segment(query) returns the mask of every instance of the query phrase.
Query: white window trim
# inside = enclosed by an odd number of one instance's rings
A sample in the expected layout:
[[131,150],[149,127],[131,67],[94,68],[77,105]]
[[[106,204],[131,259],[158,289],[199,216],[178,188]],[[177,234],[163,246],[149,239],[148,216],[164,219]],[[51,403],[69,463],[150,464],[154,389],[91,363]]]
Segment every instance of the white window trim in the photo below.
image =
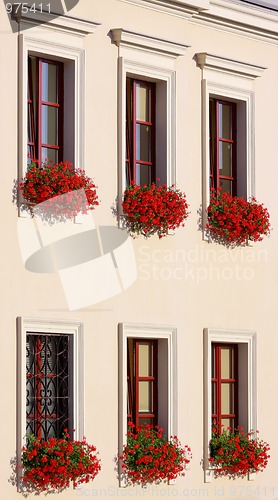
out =
[[[170,326],[148,325],[125,323],[120,323],[119,326],[119,453],[121,453],[126,442],[127,424],[127,338],[163,339],[167,341],[168,349],[167,348],[168,360],[168,375],[167,379],[168,383],[168,438],[172,435],[177,435],[177,333],[176,328]],[[121,469],[119,472],[119,480],[120,486],[127,486],[121,475]]]
[[74,439],[79,440],[84,436],[84,328],[83,323],[57,320],[51,320],[23,317],[17,318],[17,451],[18,463],[20,463],[21,451],[22,447],[25,443],[24,438],[26,434],[26,336],[28,332],[33,333],[54,335],[55,334],[67,334],[73,336],[73,429],[75,429]]
[[255,195],[255,96],[253,84],[254,80],[263,74],[265,67],[258,66],[202,52],[195,54],[197,64],[202,70],[202,146],[202,195],[203,227],[204,229],[207,222],[207,217],[206,210],[210,202],[210,189],[209,185],[210,165],[209,136],[209,99],[211,95],[217,96],[245,102],[246,106],[246,158],[247,180],[247,199]]
[[[61,60],[69,60],[73,62],[75,67],[74,76],[75,99],[74,108],[75,125],[74,130],[74,165],[79,168],[84,168],[85,111],[85,50],[83,46],[83,40],[86,35],[93,33],[99,24],[65,16],[58,17],[54,19],[46,13],[41,14],[37,13],[34,17],[29,14],[20,18],[19,27],[20,32],[19,37],[19,77],[18,94],[19,110],[18,112],[19,120],[18,151],[19,179],[25,175],[27,168],[27,133],[28,114],[27,97],[28,75],[28,54],[49,56]],[[19,211],[20,215],[26,216],[26,212]],[[45,24],[38,24],[43,21]]]
[[166,105],[167,121],[166,129],[167,153],[167,185],[175,184],[176,180],[176,82],[175,59],[179,56],[184,55],[187,45],[160,39],[121,29],[111,29],[113,41],[118,47],[118,100],[119,104],[118,123],[118,199],[121,200],[126,186],[125,182],[126,176],[126,160],[125,156],[126,146],[126,78],[128,75],[166,82],[167,88],[167,101]]
[[[208,460],[209,456],[209,442],[211,438],[211,424],[212,420],[211,411],[211,375],[212,371],[211,360],[211,345],[216,342],[221,343],[225,343],[246,344],[248,352],[248,377],[248,390],[247,413],[248,431],[257,429],[257,366],[256,361],[257,357],[256,340],[256,332],[252,331],[205,328],[204,331],[204,464],[205,482],[211,482],[213,475],[213,469],[210,465]],[[253,479],[251,474],[248,479]]]

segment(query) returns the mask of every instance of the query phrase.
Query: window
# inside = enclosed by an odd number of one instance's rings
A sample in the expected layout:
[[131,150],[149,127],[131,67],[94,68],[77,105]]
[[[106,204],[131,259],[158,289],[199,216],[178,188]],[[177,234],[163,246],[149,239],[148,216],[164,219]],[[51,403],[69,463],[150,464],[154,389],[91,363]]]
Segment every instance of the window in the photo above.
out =
[[85,107],[84,94],[84,80],[85,62],[84,39],[86,35],[95,31],[98,24],[71,17],[61,17],[54,18],[46,13],[34,13],[31,17],[22,13],[20,21],[19,52],[19,163],[23,167],[18,176],[24,177],[26,171],[28,154],[42,162],[47,158],[52,161],[68,160],[76,166],[81,168],[84,164],[84,111]]
[[236,166],[237,168],[236,155],[236,104],[233,102],[225,101],[218,99],[210,98],[209,104],[210,134],[210,187],[218,190],[219,188],[235,197],[237,193],[237,187],[236,183],[237,177]]
[[127,422],[132,421],[135,425],[148,423],[161,426],[166,436],[176,435],[177,419],[177,333],[175,328],[155,325],[119,324],[119,452],[126,442]]
[[155,152],[155,84],[153,83],[127,78],[126,83],[126,156],[126,169],[127,185],[133,181],[137,184],[142,186],[156,181]]
[[39,160],[40,163],[47,159],[51,162],[56,163],[63,160],[63,126],[64,116],[63,103],[64,99],[63,80],[63,76],[64,70],[63,63],[32,56],[28,56],[28,152],[30,157]]
[[66,427],[72,435],[73,428],[71,402],[72,400],[71,390],[72,386],[72,335],[40,335],[27,332],[26,345],[26,435],[32,434],[38,437],[45,440],[51,437],[61,437]]
[[265,68],[240,61],[236,61],[204,52],[195,54],[197,63],[202,71],[202,98],[203,146],[202,164],[203,200],[203,216],[204,226],[206,222],[206,209],[210,201],[210,188],[222,188],[225,192],[248,199],[255,194],[255,116],[254,107],[255,101],[254,80],[263,74]]
[[257,397],[256,374],[256,333],[247,331],[204,329],[204,431],[204,451],[205,481],[209,482],[212,477],[209,462],[209,442],[211,438],[212,425],[217,426],[219,432],[229,426],[233,428],[241,425],[246,432],[257,428],[257,408],[256,401]]
[[158,340],[145,340],[129,338],[127,340],[127,385],[128,391],[127,405],[127,416],[128,422],[132,422],[137,426],[147,424],[156,425],[158,417],[157,410],[158,412],[158,368],[157,364]]
[[237,344],[222,344],[212,343],[212,362],[211,366],[212,372],[212,385],[211,389],[212,397],[212,423],[217,429],[220,434],[224,428],[231,427],[233,430],[238,424],[238,387],[240,383],[238,379],[238,348]]
[[177,57],[184,54],[187,46],[166,40],[120,29],[111,29],[112,39],[118,45],[119,67],[119,93],[118,142],[119,198],[120,200],[126,187],[132,180],[141,185],[153,183],[159,178],[161,184],[175,185],[176,140],[175,134],[176,120],[176,76],[175,61]]
[[84,384],[83,365],[83,324],[72,322],[38,320],[26,318],[18,318],[18,406],[17,410],[18,418],[18,450],[20,450],[24,436],[29,434],[33,434],[42,439],[47,439],[54,436],[61,437],[63,430],[67,428],[72,437],[75,429],[75,438],[79,439],[84,434],[83,423],[83,388]]

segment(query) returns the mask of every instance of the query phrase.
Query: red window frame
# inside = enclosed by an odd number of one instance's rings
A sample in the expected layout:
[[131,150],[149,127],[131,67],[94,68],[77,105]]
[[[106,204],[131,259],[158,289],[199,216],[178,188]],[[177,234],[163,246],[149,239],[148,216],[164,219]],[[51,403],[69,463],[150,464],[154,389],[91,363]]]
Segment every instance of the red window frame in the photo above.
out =
[[[237,170],[236,157],[237,153],[236,128],[237,119],[236,114],[237,108],[236,103],[229,101],[221,100],[223,99],[210,98],[209,105],[210,103],[210,119],[209,117],[210,125],[210,186],[216,190],[220,188],[224,191],[226,190],[221,185],[222,180],[227,180],[231,182],[231,192],[232,196],[237,196]],[[221,175],[220,160],[220,147],[222,143],[230,144],[232,148],[231,167],[231,175]],[[220,134],[220,105],[228,106],[231,110],[231,138],[223,137]]]
[[[232,423],[231,427],[234,428],[238,426],[238,344],[218,343],[212,343],[212,376],[211,380],[212,390],[212,423],[214,428],[217,428],[217,432],[220,434],[223,430],[222,419],[229,419]],[[234,374],[234,378],[221,378],[221,349],[226,348],[233,350],[233,365],[232,370]],[[222,393],[221,388],[224,383],[234,385],[234,413],[222,413]],[[214,410],[214,405],[213,396],[215,392],[215,413]]]
[[[28,147],[32,159],[36,159],[41,163],[45,161],[42,152],[44,147],[58,152],[58,162],[63,161],[64,109],[64,68],[62,62],[48,59],[40,57],[28,56],[28,88],[29,92],[28,105],[28,132],[31,140],[28,141]],[[43,106],[50,108],[55,108],[58,110],[57,123],[57,144],[44,143],[42,140],[42,114]],[[57,95],[57,102],[45,101],[42,99],[43,93],[42,67],[43,63],[55,65],[57,69],[56,75]],[[34,79],[32,73],[32,57],[35,61],[36,74]]]
[[[156,130],[155,121],[156,99],[156,87],[155,83],[129,78],[127,78],[127,83],[130,82],[130,86],[127,85],[126,98],[126,172],[127,184],[129,184],[133,181],[140,186],[140,180],[137,174],[137,165],[143,165],[149,167],[150,175],[150,183],[155,182],[156,180],[155,151],[155,138]],[[150,111],[151,121],[144,121],[136,119],[136,87],[138,86],[145,88],[150,92]],[[139,141],[138,130],[138,125],[144,125],[149,128],[150,138],[150,154],[151,160],[149,161],[137,158],[137,145]]]
[[[132,361],[130,360],[129,351],[129,347],[127,350],[127,386],[128,392],[127,397],[128,401],[127,408],[127,421],[133,423],[137,428],[142,425],[141,420],[149,420],[150,425],[157,425],[158,417],[158,343],[157,339],[145,340],[147,339],[131,339],[132,343]],[[148,376],[139,376],[139,346],[148,344],[151,348],[152,357],[151,361],[152,369],[152,375]],[[145,381],[152,384],[152,412],[139,412],[139,389],[140,383]]]

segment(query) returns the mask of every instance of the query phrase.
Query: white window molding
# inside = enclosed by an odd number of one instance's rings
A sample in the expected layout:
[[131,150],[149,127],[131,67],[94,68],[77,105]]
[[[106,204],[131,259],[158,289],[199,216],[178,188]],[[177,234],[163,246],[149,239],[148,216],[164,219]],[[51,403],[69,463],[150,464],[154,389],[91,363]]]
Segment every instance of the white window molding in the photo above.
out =
[[256,350],[256,334],[254,331],[214,329],[207,327],[204,331],[204,427],[204,466],[205,482],[211,482],[213,475],[213,470],[210,465],[208,460],[209,456],[209,442],[211,438],[212,417],[211,414],[211,384],[212,362],[211,349],[212,343],[230,343],[237,344],[239,348],[239,376],[242,380],[242,385],[239,391],[239,425],[243,426],[245,431],[257,430],[257,374],[256,361],[257,357]]
[[[160,401],[160,410],[158,416],[158,423],[167,433],[168,438],[172,435],[177,435],[177,333],[176,328],[168,326],[134,324],[126,323],[121,323],[119,326],[119,452],[120,454],[126,442],[127,424],[127,338],[154,339],[158,339],[158,400],[159,398],[159,384],[163,389],[165,395],[165,387],[167,387],[167,397]],[[120,473],[120,486],[127,486],[121,476],[121,470]]]
[[52,15],[36,13],[34,16],[30,14],[21,17],[19,21],[19,84],[18,89],[19,115],[19,130],[18,149],[19,179],[25,175],[27,167],[27,129],[28,117],[27,98],[28,76],[28,54],[47,57],[62,61],[65,67],[65,81],[70,80],[70,91],[71,95],[68,100],[72,107],[71,112],[71,124],[66,115],[65,117],[69,127],[72,127],[73,144],[68,144],[71,158],[64,158],[73,162],[76,167],[84,168],[85,109],[85,61],[84,36],[93,33],[99,24],[67,16],[61,16],[54,19]]
[[261,66],[251,64],[222,57],[204,52],[195,54],[196,61],[202,72],[202,175],[202,196],[203,218],[203,228],[206,224],[206,210],[209,204],[210,198],[210,189],[209,185],[210,165],[209,124],[209,101],[210,97],[216,97],[231,100],[236,103],[240,111],[238,114],[238,134],[241,139],[242,143],[238,148],[237,157],[238,169],[242,170],[242,186],[239,179],[239,195],[246,196],[247,199],[255,195],[255,102],[254,81],[257,77],[261,76],[266,68]]
[[21,451],[26,433],[26,337],[28,333],[41,334],[58,335],[65,334],[73,336],[73,368],[73,385],[72,389],[73,407],[73,429],[75,429],[74,439],[81,439],[84,435],[84,330],[83,323],[57,320],[50,320],[22,317],[17,318],[17,453],[18,459],[20,462]]
[[175,184],[176,178],[176,80],[175,61],[177,57],[183,55],[188,46],[174,42],[119,29],[111,29],[113,42],[118,46],[118,100],[119,104],[118,125],[118,197],[120,201],[126,186],[126,103],[126,77],[130,77],[143,79],[155,82],[157,86],[157,113],[163,113],[157,116],[163,130],[157,130],[157,144],[159,144],[159,136],[164,141],[160,140],[161,145],[156,150],[157,155],[156,162],[159,167],[156,176],[161,178],[161,182],[170,185]]

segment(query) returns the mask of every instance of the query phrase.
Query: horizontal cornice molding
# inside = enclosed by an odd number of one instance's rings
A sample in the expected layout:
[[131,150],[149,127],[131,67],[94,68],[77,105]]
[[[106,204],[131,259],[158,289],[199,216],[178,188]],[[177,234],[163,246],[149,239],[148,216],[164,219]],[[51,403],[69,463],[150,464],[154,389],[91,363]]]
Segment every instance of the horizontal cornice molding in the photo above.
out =
[[123,2],[132,4],[144,7],[152,10],[156,10],[163,13],[166,13],[180,17],[189,18],[193,16],[193,14],[209,9],[210,0],[152,0],[120,0]]
[[53,17],[53,14],[49,14],[45,12],[39,13],[41,12],[32,13],[28,12],[27,14],[22,14],[17,19],[19,23],[20,30],[28,28],[37,27],[44,29],[66,32],[79,37],[83,37],[89,34],[93,34],[97,27],[101,24],[95,22],[86,20],[79,18],[64,15],[60,16],[57,13],[57,17]]
[[253,5],[240,3],[232,0],[210,0],[210,11],[195,13],[190,20],[190,22],[207,26],[224,31],[230,32],[246,37],[274,44],[278,44],[278,16],[276,12],[261,8],[257,8]]
[[166,56],[170,57],[175,58],[184,54],[189,47],[188,45],[182,44],[175,42],[150,36],[125,30],[121,28],[116,28],[111,30],[113,42],[119,47],[127,47],[139,50],[147,51]]
[[246,78],[254,79],[262,75],[266,67],[259,66],[244,62],[221,57],[216,55],[210,54],[206,52],[202,52],[200,53],[196,53],[195,56],[197,64],[202,70],[207,69],[224,72]]

